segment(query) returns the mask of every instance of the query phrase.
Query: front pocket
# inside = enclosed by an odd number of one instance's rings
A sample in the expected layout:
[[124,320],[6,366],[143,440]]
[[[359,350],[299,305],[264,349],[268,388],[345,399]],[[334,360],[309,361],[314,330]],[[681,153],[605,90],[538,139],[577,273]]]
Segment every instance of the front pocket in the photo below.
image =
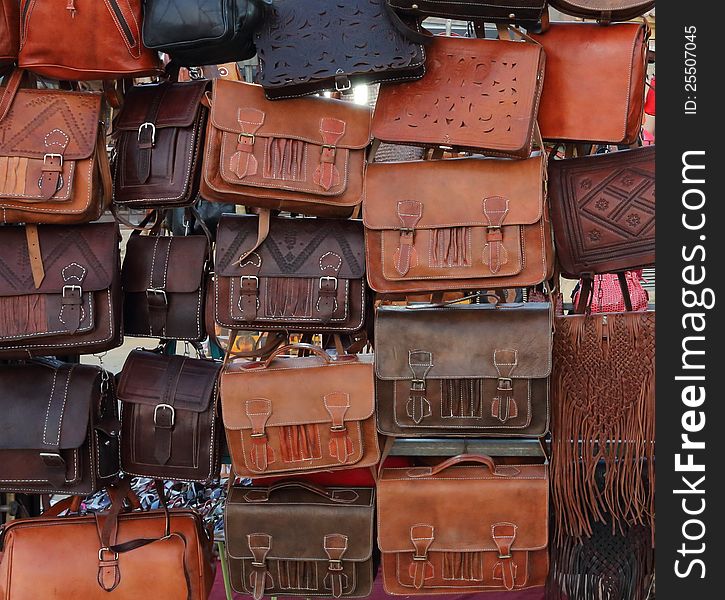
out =
[[50,199],[46,198],[43,190],[39,184],[42,177],[43,160],[14,156],[0,156],[0,205],[5,201],[48,202],[67,202],[72,196],[72,184],[76,169],[76,162],[69,160],[64,161],[58,184]]
[[72,325],[70,316],[62,303],[62,295],[48,294],[34,294],[0,297],[0,340],[7,341],[32,339],[38,337],[50,336],[66,334],[82,334],[94,329],[94,301],[92,293],[84,293],[81,299],[80,312],[80,319],[77,329]]

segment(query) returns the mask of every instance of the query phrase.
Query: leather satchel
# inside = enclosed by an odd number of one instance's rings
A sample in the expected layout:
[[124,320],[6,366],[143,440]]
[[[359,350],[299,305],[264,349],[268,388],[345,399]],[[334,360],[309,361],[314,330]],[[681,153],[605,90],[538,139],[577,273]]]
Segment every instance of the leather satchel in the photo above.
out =
[[549,381],[553,340],[552,313],[550,303],[500,304],[447,304],[440,305],[379,306],[376,316],[376,383],[378,430],[385,435],[400,437],[459,436],[482,436],[532,437],[546,435],[549,424]]
[[256,34],[255,39],[259,61],[258,80],[269,99],[291,98],[332,89],[343,92],[356,85],[368,85],[384,81],[402,81],[418,79],[424,75],[426,58],[423,46],[410,40],[396,28],[386,7],[386,0],[348,0],[344,2],[331,2],[327,0],[274,0],[268,16]]
[[375,490],[371,488],[325,487],[302,481],[284,481],[268,487],[235,487],[230,492],[225,511],[225,536],[231,584],[236,593],[249,595],[258,600],[265,595],[283,597],[289,596],[366,597],[372,592],[374,575],[373,562],[373,541]]
[[0,358],[26,358],[33,356],[88,354],[103,352],[122,344],[119,245],[120,235],[116,223],[94,223],[76,226],[39,225],[0,227]]
[[4,413],[0,428],[0,491],[27,493],[91,494],[114,479],[119,471],[118,413],[113,376],[100,368],[90,365],[70,364],[48,359],[36,359],[24,363],[0,365],[0,393]]
[[488,22],[505,23],[512,23],[533,26],[540,22],[546,9],[547,1],[543,0],[387,0],[388,5],[401,15],[424,19],[430,17],[438,17],[457,20],[480,20]]
[[364,237],[362,224],[358,221],[287,218],[250,215],[222,215],[217,232],[215,287],[215,321],[234,330],[289,330],[303,332],[353,333],[363,328],[368,305],[365,283]]
[[121,465],[124,472],[136,476],[208,483],[219,476],[220,457],[219,453],[221,425],[217,409],[217,377],[222,364],[212,361],[134,349],[126,359],[118,384],[118,397],[122,405]]
[[444,145],[458,151],[468,151],[515,158],[528,158],[532,150],[534,132],[544,76],[545,57],[540,45],[527,41],[472,39],[457,37],[435,37],[427,49],[426,75],[418,81],[400,84],[394,83],[381,85],[373,120],[373,137],[386,142],[430,146]]
[[101,94],[47,89],[20,89],[24,72],[18,68],[7,80],[4,88],[0,88],[0,126],[4,134],[0,137],[0,222],[4,224],[13,223],[50,223],[79,224],[97,220],[111,203],[111,177],[106,150],[104,132],[99,124],[102,120]]
[[314,216],[349,217],[362,198],[365,150],[371,141],[370,122],[372,109],[348,102],[320,97],[295,99],[282,103],[268,101],[259,85],[215,79],[214,83],[210,122],[207,133],[201,194],[207,200],[236,203],[254,207],[284,210]]
[[550,5],[562,13],[581,18],[594,18],[605,24],[616,21],[628,21],[643,15],[655,7],[655,0],[549,0]]
[[605,27],[591,23],[552,23],[547,33],[531,35],[543,46],[547,59],[546,74],[539,113],[539,124],[544,140],[571,142],[586,142],[627,145],[635,143],[639,137],[643,115],[644,93],[648,50],[649,28],[647,24],[621,23]]
[[[538,284],[551,277],[554,266],[553,240],[544,183],[546,176],[545,156],[538,155],[525,160],[513,161],[470,158],[394,163],[375,163],[368,166],[363,212],[366,235],[367,278],[371,288],[380,293],[409,293],[452,290],[524,287]],[[446,191],[445,200],[441,198],[441,182],[445,182]]]
[[[377,519],[378,545],[382,553],[383,583],[386,592],[397,595],[452,594],[521,590],[546,584],[548,570],[548,472],[546,464],[503,465],[484,455],[459,455],[431,467],[385,468],[378,483]],[[461,466],[467,462],[478,463],[470,466]]]
[[0,0],[0,74],[6,68],[13,65],[17,59],[19,44],[20,25],[19,4],[17,0]]
[[[307,344],[293,344],[280,347],[263,362],[238,362],[230,364],[222,373],[220,386],[224,427],[234,470],[238,476],[254,478],[277,475],[289,475],[376,465],[380,456],[374,414],[374,377],[372,355],[344,355],[333,357],[319,347]],[[307,357],[280,357],[289,350],[307,350],[316,355]]]

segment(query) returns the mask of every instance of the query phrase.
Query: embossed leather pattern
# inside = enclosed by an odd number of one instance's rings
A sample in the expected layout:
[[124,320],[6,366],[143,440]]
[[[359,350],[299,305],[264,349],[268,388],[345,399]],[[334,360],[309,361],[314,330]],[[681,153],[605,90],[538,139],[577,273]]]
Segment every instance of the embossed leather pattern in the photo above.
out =
[[404,16],[414,16],[418,18],[437,17],[465,20],[481,19],[490,22],[525,24],[533,25],[539,22],[546,7],[546,0],[387,0],[389,5]]
[[655,0],[548,0],[552,7],[565,14],[583,18],[594,18],[606,23],[613,21],[627,21],[643,15],[651,10],[655,5]]
[[617,272],[655,266],[655,146],[625,151],[561,160],[552,160],[549,164],[549,191],[558,258],[563,275],[572,278],[601,273]]
[[419,81],[400,84],[385,84],[381,86],[373,120],[373,136],[381,141],[423,145],[446,145],[462,150],[522,158],[530,156],[544,73],[544,53],[539,45],[524,41],[518,41],[436,37],[427,48],[426,75]]
[[19,13],[19,3],[15,0],[0,0],[0,74],[4,68],[12,65],[17,59],[19,43],[20,22]]
[[289,98],[319,92],[328,89],[348,89],[351,85],[370,84],[383,81],[402,81],[421,78],[425,72],[425,52],[422,46],[409,41],[393,26],[385,6],[386,0],[347,0],[343,2],[331,2],[327,0],[275,0],[268,16],[255,36],[260,68],[257,80],[264,88],[268,98]]

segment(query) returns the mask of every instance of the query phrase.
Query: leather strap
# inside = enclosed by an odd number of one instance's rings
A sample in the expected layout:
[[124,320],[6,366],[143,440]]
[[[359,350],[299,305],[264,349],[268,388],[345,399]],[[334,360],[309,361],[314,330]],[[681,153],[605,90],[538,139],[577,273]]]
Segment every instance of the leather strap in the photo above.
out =
[[579,292],[579,299],[575,309],[575,314],[584,314],[590,308],[593,297],[593,275],[584,275],[581,280],[581,288]]
[[413,560],[411,564],[411,575],[414,587],[419,590],[423,588],[426,580],[433,577],[433,566],[428,559],[428,551],[434,540],[434,527],[430,525],[420,524],[410,528],[410,539],[414,549]]
[[75,368],[75,364],[64,364],[57,369],[51,395],[48,400],[40,455],[47,470],[49,480],[54,487],[61,488],[66,484],[67,463],[60,453],[61,440],[66,406],[73,372]]
[[497,387],[497,393],[492,402],[492,417],[497,418],[501,423],[505,423],[509,420],[518,416],[518,408],[513,393],[513,384],[512,375],[518,364],[518,352],[514,349],[496,349],[493,354],[493,363],[499,376]]
[[5,86],[2,94],[0,97],[0,123],[6,117],[9,112],[14,100],[21,85],[25,71],[22,69],[15,69],[5,81]]
[[265,472],[269,464],[275,462],[275,457],[273,448],[269,445],[266,429],[266,425],[272,413],[272,403],[267,399],[261,397],[245,401],[245,413],[251,425],[251,434],[252,446],[250,450],[250,456],[255,470],[261,472]]
[[506,250],[503,244],[503,237],[502,228],[506,217],[509,211],[509,200],[500,196],[493,196],[484,198],[482,205],[483,213],[488,223],[486,233],[486,243],[484,249],[484,264],[487,264],[492,274],[498,274],[502,266],[508,262],[508,258]]
[[323,324],[329,323],[332,319],[336,310],[338,309],[338,303],[337,299],[339,282],[337,276],[343,264],[343,258],[339,254],[332,252],[327,252],[321,257],[319,261],[321,276],[318,280],[318,297],[315,306],[318,317]]
[[494,523],[491,528],[493,540],[498,550],[504,587],[509,591],[513,590],[515,583],[515,564],[511,553],[513,543],[516,537],[517,527],[514,523],[500,522],[502,523]]
[[395,267],[399,274],[403,276],[407,274],[414,260],[418,260],[415,254],[414,243],[415,227],[422,217],[423,205],[421,202],[413,200],[406,200],[397,202],[397,214],[401,222],[399,247],[396,259]]
[[321,151],[320,162],[313,176],[313,181],[327,192],[335,185],[339,185],[340,179],[339,171],[335,165],[337,147],[336,146],[340,139],[344,136],[346,125],[344,121],[333,118],[322,118],[320,125],[320,131],[323,143]]
[[407,413],[416,424],[420,424],[424,418],[432,414],[431,406],[426,396],[426,376],[433,366],[433,353],[423,350],[409,351],[408,364],[413,377],[411,384],[407,406]]
[[388,0],[383,0],[382,3],[385,7],[390,20],[395,29],[410,41],[419,44],[428,45],[432,42],[434,38],[433,34],[421,27],[417,30],[410,27],[389,4]]
[[45,277],[45,273],[39,237],[38,228],[37,224],[26,224],[25,231],[31,268],[36,289],[40,288]]
[[[120,2],[117,0],[104,0],[105,3],[119,32],[121,38],[132,56],[137,59],[141,57],[141,47],[139,43],[140,37],[140,33],[139,26],[128,2]],[[119,15],[124,20],[132,39],[128,40],[127,33],[119,19]]]
[[103,195],[101,201],[104,206],[108,206],[112,203],[113,186],[110,163],[108,153],[106,149],[106,140],[103,128],[99,127],[96,151]]
[[159,236],[155,239],[152,264],[146,295],[147,307],[149,318],[149,334],[154,337],[165,338],[169,305],[166,287],[168,273],[167,268],[174,238],[169,236]]
[[261,533],[253,533],[247,535],[247,539],[248,545],[253,557],[251,565],[250,583],[252,588],[254,600],[261,600],[266,589],[273,587],[273,581],[266,565],[266,558],[271,548],[272,538],[269,534]]
[[617,274],[617,275],[625,306],[627,312],[633,311],[633,307],[625,272],[621,272]]
[[353,452],[353,444],[345,423],[345,416],[350,407],[350,399],[349,394],[342,392],[333,392],[324,396],[323,403],[331,419],[329,450],[331,457],[336,459],[341,464],[345,464]]
[[243,179],[249,176],[255,176],[258,172],[258,161],[254,155],[254,151],[256,139],[256,134],[263,124],[265,119],[265,113],[257,109],[245,107],[246,108],[238,108],[237,121],[242,131],[239,135],[236,151],[231,158],[232,171],[236,174],[239,179]]
[[330,590],[333,597],[340,598],[347,584],[347,578],[343,571],[342,559],[348,548],[348,537],[343,534],[331,534],[325,535],[323,539],[323,547],[328,557],[328,570],[323,582],[325,589]]
[[155,145],[156,131],[156,123],[158,119],[158,114],[163,101],[169,88],[169,84],[163,83],[159,86],[159,92],[154,94],[151,102],[148,106],[144,123],[139,128],[137,136],[137,145],[138,157],[136,166],[138,181],[142,184],[146,183],[151,173],[152,153]]
[[175,401],[180,376],[188,357],[176,355],[170,355],[164,375],[163,393],[159,399],[159,403],[154,410],[154,457],[159,465],[167,464],[171,456],[173,435],[176,414]]
[[242,253],[237,261],[232,264],[241,265],[245,260],[248,257],[259,248],[269,235],[271,218],[271,211],[268,209],[259,209],[258,218],[258,232],[256,242],[251,248],[246,250]]

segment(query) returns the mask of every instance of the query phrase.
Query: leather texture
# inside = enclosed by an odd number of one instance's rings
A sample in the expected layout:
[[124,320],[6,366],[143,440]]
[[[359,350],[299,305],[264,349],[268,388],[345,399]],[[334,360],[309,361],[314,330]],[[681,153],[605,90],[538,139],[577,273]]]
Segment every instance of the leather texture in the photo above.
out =
[[655,146],[650,146],[624,151],[560,160],[552,160],[549,164],[549,191],[558,259],[563,274],[570,278],[650,267],[655,265]]
[[231,583],[234,590],[260,600],[263,596],[350,597],[367,597],[372,591],[373,577],[373,543],[375,490],[371,488],[333,487],[325,488],[304,482],[288,480],[268,487],[235,487],[230,491],[225,510],[225,536]]
[[381,85],[373,120],[373,136],[385,142],[425,145],[445,145],[455,149],[524,159],[530,155],[544,76],[545,55],[539,45],[525,41],[473,39],[458,37],[435,37],[427,48],[426,75],[418,81],[400,84],[394,83]]
[[348,0],[344,2],[331,2],[327,0],[275,0],[269,14],[255,36],[259,65],[258,81],[264,88],[269,99],[290,98],[331,89],[349,89],[352,85],[371,84],[383,81],[403,81],[421,78],[425,72],[426,55],[422,45],[410,41],[394,27],[383,0]]
[[0,422],[0,491],[27,493],[91,494],[114,479],[119,471],[119,431],[118,412],[112,375],[95,366],[65,363],[48,359],[36,359],[21,364],[0,365],[0,396],[3,400],[3,418]]
[[554,8],[565,14],[581,18],[594,18],[605,24],[614,21],[627,21],[643,15],[655,7],[655,0],[549,0],[549,4]]
[[[432,467],[385,468],[377,487],[377,519],[378,545],[382,554],[383,582],[386,592],[397,595],[454,594],[477,592],[520,590],[545,585],[548,571],[548,470],[546,465],[497,465],[490,457],[461,455]],[[482,464],[463,465],[470,461]]]
[[632,144],[637,141],[642,123],[649,31],[647,24],[621,23],[605,27],[591,23],[552,23],[546,33],[531,36],[543,46],[547,59],[546,73],[538,121],[544,140],[617,144]]
[[261,86],[217,79],[213,83],[211,115],[206,137],[201,194],[206,200],[235,203],[255,207],[284,210],[314,216],[349,217],[361,201],[365,163],[365,150],[371,141],[371,108],[343,101],[319,97],[295,99],[282,103],[266,100]]
[[222,364],[212,361],[134,349],[127,358],[120,376],[118,388],[118,397],[122,404],[122,430],[121,463],[124,473],[136,476],[208,483],[219,476],[221,423],[217,408],[217,377]]
[[461,20],[483,20],[488,22],[526,24],[531,25],[537,24],[541,19],[547,4],[546,0],[387,0],[388,4],[402,16],[411,16],[417,18],[437,17]]
[[[366,235],[367,276],[370,287],[380,293],[405,293],[532,286],[550,278],[554,267],[553,237],[545,191],[546,159],[540,155],[518,161],[471,158],[393,163],[372,163],[367,169],[363,213]],[[446,181],[446,198],[442,201],[440,187],[442,181]]]
[[353,333],[364,327],[368,303],[366,295],[363,227],[359,221],[326,220],[272,217],[268,236],[257,249],[240,261],[254,245],[258,236],[259,217],[252,215],[222,215],[217,232],[214,302],[216,323],[235,330],[288,330],[306,332]]
[[401,437],[458,436],[481,437],[488,436],[533,437],[546,435],[549,424],[549,385],[553,338],[551,305],[547,303],[526,303],[495,306],[491,304],[462,304],[428,308],[424,305],[380,306],[376,313],[376,394],[378,429],[384,435]]
[[0,358],[28,358],[32,356],[87,354],[102,352],[119,346],[122,342],[122,330],[119,249],[120,235],[116,223],[93,223],[79,226],[37,225],[37,240],[31,234],[31,226],[7,226],[0,228]]
[[19,44],[20,23],[19,4],[17,0],[0,0],[0,73],[5,68],[14,64],[17,59]]

